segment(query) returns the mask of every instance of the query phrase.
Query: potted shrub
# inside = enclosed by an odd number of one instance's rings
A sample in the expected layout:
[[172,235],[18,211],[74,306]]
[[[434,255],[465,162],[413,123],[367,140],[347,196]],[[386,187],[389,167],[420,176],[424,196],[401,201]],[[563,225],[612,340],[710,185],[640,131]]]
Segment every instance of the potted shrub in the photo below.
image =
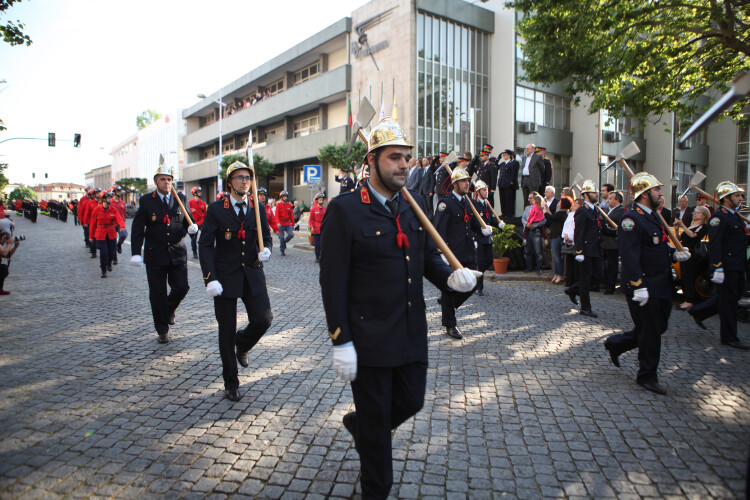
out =
[[512,224],[505,224],[502,230],[493,227],[492,245],[493,244],[493,258],[494,269],[496,273],[501,274],[506,272],[510,259],[509,257],[504,257],[507,251],[520,247],[521,243],[517,239],[514,232],[515,226]]

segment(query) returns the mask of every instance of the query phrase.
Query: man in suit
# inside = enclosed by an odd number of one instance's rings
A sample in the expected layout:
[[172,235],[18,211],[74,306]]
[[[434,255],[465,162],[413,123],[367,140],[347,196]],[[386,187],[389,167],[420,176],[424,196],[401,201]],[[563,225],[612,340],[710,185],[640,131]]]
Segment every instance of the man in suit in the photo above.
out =
[[422,175],[419,187],[416,189],[422,197],[425,205],[427,217],[431,218],[434,212],[433,207],[433,199],[435,187],[435,177],[430,172],[430,157],[426,156],[421,158],[420,162],[421,164]]
[[546,147],[542,146],[536,146],[535,151],[537,155],[542,157],[543,162],[544,166],[544,171],[542,179],[542,182],[539,186],[538,192],[543,193],[547,186],[551,184],[552,177],[553,173],[553,166],[551,161],[546,155]]
[[[543,182],[545,165],[542,157],[534,153],[535,149],[535,144],[527,144],[525,148],[525,155],[523,156],[519,167],[521,171],[521,184],[524,200],[524,206],[529,205],[529,195],[532,191],[536,191]],[[544,192],[543,190],[538,192]]]
[[506,149],[502,154],[502,160],[498,166],[498,187],[502,217],[515,217],[516,192],[518,189],[518,176],[519,164],[515,157],[515,152],[510,149]]
[[672,287],[671,276],[673,260],[684,261],[690,258],[690,252],[677,252],[667,244],[668,237],[663,226],[653,214],[663,196],[660,182],[648,172],[639,172],[631,178],[630,189],[635,201],[633,209],[626,212],[622,218],[618,237],[619,249],[622,262],[621,284],[624,291],[634,328],[627,332],[610,336],[604,343],[613,364],[619,368],[619,356],[637,347],[639,366],[636,382],[647,390],[662,395],[667,393],[658,383],[657,371],[660,358],[661,335],[666,331],[672,307]]
[[491,156],[493,146],[489,144],[485,144],[477,158],[473,159],[469,164],[467,170],[470,177],[476,173],[477,179],[483,181],[488,187],[488,201],[494,209],[495,188],[497,185],[498,172],[497,159]]
[[[614,294],[616,286],[619,261],[619,254],[617,237],[610,235],[603,235],[602,244],[604,263],[604,272],[605,294]],[[607,205],[610,209],[607,213],[608,217],[619,226],[621,220],[625,212],[623,205],[622,207],[623,198],[622,194],[614,190],[608,193],[609,199]]]
[[406,185],[407,189],[417,191],[419,192],[419,188],[423,177],[424,171],[421,167],[421,162],[417,163],[416,159],[410,156],[409,161],[409,167],[410,169],[407,175],[407,180]]
[[688,200],[687,196],[682,196],[678,201],[678,207],[673,211],[674,220],[666,222],[674,223],[678,219],[684,223],[686,227],[690,226],[694,209],[694,207],[688,206]]
[[[393,483],[391,432],[422,408],[425,396],[428,354],[427,345],[427,324],[423,291],[423,276],[441,290],[471,291],[477,283],[474,273],[466,269],[454,271],[442,260],[433,242],[400,191],[406,182],[407,160],[411,147],[402,128],[392,118],[386,118],[372,129],[366,160],[370,168],[370,176],[359,189],[331,200],[323,222],[320,285],[330,338],[333,344],[333,368],[339,378],[351,383],[356,411],[344,415],[343,424],[354,438],[361,464],[362,498],[387,498]],[[417,204],[424,206],[418,193],[410,192]]]
[[600,201],[599,206],[604,212],[608,214],[609,206],[609,194],[616,190],[613,185],[608,183],[602,185],[600,193]]
[[[154,176],[156,191],[142,196],[131,226],[131,264],[137,266],[145,264],[149,290],[149,296],[154,323],[159,343],[169,343],[169,325],[173,325],[175,311],[189,290],[187,275],[187,252],[184,238],[186,234],[196,234],[199,228],[197,224],[189,225],[179,205],[173,197],[172,183],[173,177],[171,169],[162,165],[157,170]],[[184,195],[180,195],[183,206],[187,204]],[[167,282],[172,289],[167,296]],[[145,255],[141,256],[145,239]]]
[[[227,187],[230,194],[210,204],[205,217],[200,238],[200,261],[207,293],[214,299],[215,314],[219,327],[219,347],[226,398],[232,401],[241,400],[237,363],[244,367],[249,365],[248,351],[254,347],[270,326],[273,318],[262,264],[270,259],[272,240],[264,203],[256,203],[246,195],[253,180],[251,169],[241,162],[235,162],[227,168]],[[242,299],[250,322],[245,328],[237,330],[237,299]],[[259,252],[258,235],[255,214],[258,209],[264,249]]]
[[550,212],[554,213],[556,211],[559,199],[555,197],[555,190],[554,186],[546,186],[544,193],[545,202]]

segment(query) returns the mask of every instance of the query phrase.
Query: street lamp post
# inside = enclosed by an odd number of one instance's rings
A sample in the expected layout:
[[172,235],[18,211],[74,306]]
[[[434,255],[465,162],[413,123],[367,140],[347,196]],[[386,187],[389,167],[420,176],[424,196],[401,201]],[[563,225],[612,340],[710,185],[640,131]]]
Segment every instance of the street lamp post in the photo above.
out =
[[[220,106],[219,121],[219,152],[217,158],[217,194],[223,190],[221,178],[221,164],[223,152],[222,122],[223,113],[223,109],[226,105],[222,100],[222,91],[223,90],[219,89],[219,100],[211,100]],[[208,97],[204,94],[198,94],[197,97],[202,99],[206,99]]]

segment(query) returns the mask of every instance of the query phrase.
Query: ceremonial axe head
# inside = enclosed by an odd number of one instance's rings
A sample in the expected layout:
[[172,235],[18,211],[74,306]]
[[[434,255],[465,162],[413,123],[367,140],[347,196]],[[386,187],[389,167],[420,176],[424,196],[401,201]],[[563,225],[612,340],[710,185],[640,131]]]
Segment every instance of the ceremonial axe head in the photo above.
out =
[[376,112],[372,105],[366,96],[362,101],[355,121],[352,127],[352,133],[347,151],[347,153],[350,153],[357,138],[361,130],[363,136],[367,137],[366,133],[363,129],[368,126],[374,116],[375,116]]

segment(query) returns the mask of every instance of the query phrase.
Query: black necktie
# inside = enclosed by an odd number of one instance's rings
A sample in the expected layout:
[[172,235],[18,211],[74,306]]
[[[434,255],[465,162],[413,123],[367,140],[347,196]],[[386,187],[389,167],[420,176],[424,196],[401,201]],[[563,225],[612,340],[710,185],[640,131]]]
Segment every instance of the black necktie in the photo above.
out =
[[387,200],[386,203],[389,208],[394,216],[398,214],[398,198],[394,198],[396,199]]
[[239,218],[243,220],[244,220],[245,216],[244,208],[245,202],[239,202],[235,204],[239,207]]
[[167,211],[169,209],[169,205],[167,196],[164,196],[163,201],[165,211]]

